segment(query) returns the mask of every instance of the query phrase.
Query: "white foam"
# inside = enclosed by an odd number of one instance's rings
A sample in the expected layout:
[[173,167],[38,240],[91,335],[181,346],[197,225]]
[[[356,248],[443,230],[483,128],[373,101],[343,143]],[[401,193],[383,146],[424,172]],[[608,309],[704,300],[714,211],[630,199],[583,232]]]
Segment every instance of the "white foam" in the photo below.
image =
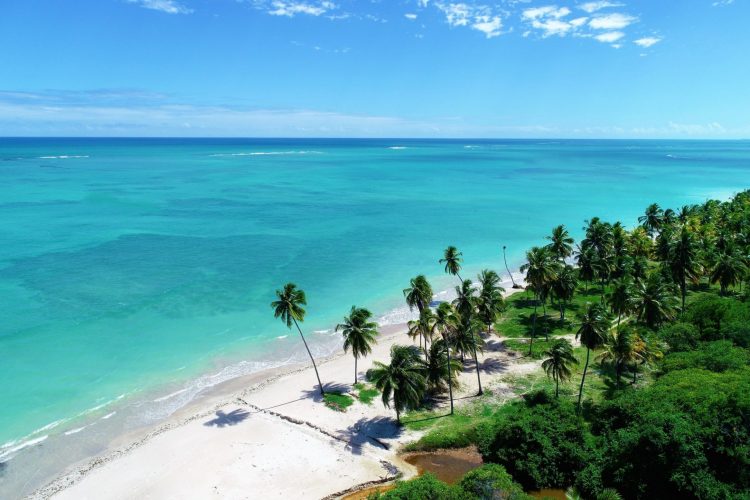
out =
[[108,419],[115,415],[118,412],[114,411],[108,414],[103,416],[101,419],[104,420]]
[[6,460],[11,458],[17,452],[29,447],[34,446],[44,441],[48,438],[48,434],[37,438],[25,441],[22,441],[14,446],[7,449],[0,454],[0,461]]
[[59,155],[55,156],[43,156],[37,157],[40,159],[74,159],[89,158],[89,156],[87,155]]
[[280,335],[282,336],[277,336],[276,339],[280,339],[278,340],[284,339],[288,337],[288,335]]
[[313,151],[303,150],[301,151],[272,151],[268,152],[264,151],[256,152],[225,153],[220,153],[209,155],[216,157],[231,156],[229,157],[238,156],[255,156],[278,155],[295,155],[318,154],[324,154],[319,151]]
[[69,435],[76,434],[84,430],[87,426],[82,426],[84,427],[75,428],[65,432],[64,431],[64,435]]
[[391,146],[387,148],[393,150],[403,150],[408,149],[407,147],[403,146]]
[[162,397],[154,399],[153,402],[158,402],[165,401],[186,391],[188,389],[181,389],[179,390]]

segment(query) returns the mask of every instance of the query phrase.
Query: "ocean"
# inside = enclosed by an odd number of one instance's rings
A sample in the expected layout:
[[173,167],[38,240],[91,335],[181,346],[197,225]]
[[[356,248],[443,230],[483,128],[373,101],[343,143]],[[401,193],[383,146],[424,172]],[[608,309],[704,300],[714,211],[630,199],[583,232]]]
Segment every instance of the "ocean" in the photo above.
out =
[[245,374],[306,359],[297,334],[273,318],[270,306],[275,290],[291,280],[308,293],[307,316],[303,326],[315,355],[324,356],[340,348],[341,341],[332,329],[353,305],[368,307],[384,322],[404,320],[402,290],[415,274],[426,274],[438,290],[451,286],[438,261],[445,246],[455,245],[464,253],[466,277],[488,266],[505,275],[501,248],[506,245],[508,262],[516,272],[528,247],[542,244],[553,226],[564,223],[577,238],[586,219],[596,216],[633,226],[649,202],[675,208],[713,198],[725,199],[750,186],[750,141],[436,140],[274,139],[4,139],[0,143],[0,498],[26,494],[73,461],[101,452],[114,436],[161,421],[214,384]]

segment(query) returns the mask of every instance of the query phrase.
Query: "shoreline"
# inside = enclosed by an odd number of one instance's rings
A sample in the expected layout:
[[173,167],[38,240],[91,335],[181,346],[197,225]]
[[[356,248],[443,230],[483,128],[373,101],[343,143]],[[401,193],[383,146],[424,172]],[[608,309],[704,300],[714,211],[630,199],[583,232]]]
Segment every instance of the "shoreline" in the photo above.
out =
[[[270,409],[274,406],[254,404],[253,400],[260,398],[262,403],[266,396],[290,380],[296,380],[289,392],[298,384],[316,387],[309,362],[302,362],[280,367],[276,367],[230,379],[213,386],[177,410],[163,421],[146,427],[127,432],[112,439],[104,451],[74,463],[48,480],[27,498],[47,498],[58,496],[83,483],[111,464],[131,456],[172,431],[186,428],[214,414],[218,415],[225,409],[240,405],[247,411],[251,409],[253,417],[262,413],[273,416],[290,419],[292,425],[304,423],[308,426],[316,427],[311,419],[298,421],[299,415],[283,411],[277,413]],[[377,349],[382,355],[373,355],[359,362],[362,374],[374,359],[384,360],[383,353],[399,340],[410,341],[405,337],[406,323],[381,326]],[[343,386],[351,383],[351,366],[341,374],[339,365],[348,365],[351,361],[351,356],[339,351],[317,360],[320,372],[336,372],[335,379],[345,375]],[[377,399],[370,408],[387,419],[388,412]],[[332,491],[343,491],[374,480],[370,479],[350,484]],[[325,412],[335,413],[309,396],[304,397]],[[435,295],[443,298],[452,291],[444,290]],[[506,296],[521,290],[506,288]],[[408,469],[408,464],[399,463],[400,467]],[[334,424],[333,429],[333,436],[339,431]],[[332,433],[324,431],[330,439]],[[339,417],[327,414],[322,417]],[[391,451],[388,457],[396,458]],[[381,457],[381,461],[393,466]]]

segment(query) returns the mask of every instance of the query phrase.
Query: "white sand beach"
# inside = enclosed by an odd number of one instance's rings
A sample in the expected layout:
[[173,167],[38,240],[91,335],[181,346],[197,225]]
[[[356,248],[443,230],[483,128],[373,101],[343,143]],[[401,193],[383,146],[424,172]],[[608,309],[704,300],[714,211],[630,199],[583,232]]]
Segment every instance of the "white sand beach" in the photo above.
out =
[[[78,466],[35,493],[34,498],[76,499],[209,498],[324,498],[364,484],[392,479],[399,470],[407,478],[416,471],[397,456],[402,444],[418,438],[419,433],[396,426],[394,411],[383,407],[379,397],[369,405],[357,401],[344,412],[333,411],[321,402],[312,366],[302,366],[269,380],[268,372],[233,381],[216,394],[182,410],[144,436],[130,436],[119,441],[110,452]],[[493,335],[479,361],[484,386],[502,395],[507,388],[500,379],[509,374],[522,374],[538,368],[538,363],[514,356],[505,351],[499,338]],[[353,380],[353,357],[341,353],[319,363],[320,376],[328,390],[350,391]],[[410,343],[405,324],[384,327],[372,354],[359,362],[360,381],[375,360],[388,361],[390,345]],[[477,390],[476,370],[468,361],[460,377],[461,389],[455,394],[458,405],[471,401]]]

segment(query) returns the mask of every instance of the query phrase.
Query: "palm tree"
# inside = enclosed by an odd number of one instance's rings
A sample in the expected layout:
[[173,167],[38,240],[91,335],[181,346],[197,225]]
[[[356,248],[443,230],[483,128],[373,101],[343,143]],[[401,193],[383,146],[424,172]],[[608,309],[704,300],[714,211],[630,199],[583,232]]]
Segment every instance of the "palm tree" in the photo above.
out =
[[578,285],[578,280],[576,275],[576,271],[571,265],[565,265],[561,269],[552,285],[552,290],[559,303],[560,311],[560,323],[563,324],[565,317],[565,310],[567,302],[573,298]]
[[622,316],[626,314],[630,311],[633,286],[632,280],[626,276],[625,277],[619,278],[613,281],[611,290],[607,296],[607,301],[612,311],[617,317],[617,329],[619,329]]
[[609,328],[609,321],[607,317],[606,312],[602,306],[598,304],[593,305],[589,303],[580,318],[580,326],[576,333],[576,339],[580,339],[581,344],[587,348],[586,360],[583,372],[579,391],[578,402],[578,407],[580,410],[584,384],[590,357],[590,351],[601,345]]
[[484,341],[479,334],[483,325],[471,316],[460,316],[453,340],[454,348],[460,350],[462,353],[467,352],[471,354],[474,359],[478,382],[478,395],[483,395],[477,352],[483,352]]
[[598,355],[599,362],[610,363],[615,367],[617,384],[619,387],[621,384],[621,376],[624,369],[628,364],[634,364],[641,360],[642,356],[637,347],[638,335],[634,332],[626,328],[625,330],[607,334],[604,340],[604,351]]
[[526,282],[530,284],[535,293],[536,299],[534,303],[534,308],[532,328],[532,332],[530,340],[529,354],[531,356],[533,340],[536,334],[536,325],[538,301],[540,296],[551,284],[556,279],[559,265],[552,257],[548,249],[543,247],[533,247],[526,253],[527,262],[520,268],[521,272],[526,272]]
[[748,268],[741,257],[736,252],[730,251],[719,253],[712,268],[710,277],[711,283],[719,283],[721,295],[726,295],[729,286],[734,286],[742,280],[748,273]]
[[427,383],[425,375],[426,371],[426,364],[421,358],[419,349],[414,346],[408,346],[392,345],[391,350],[391,362],[387,365],[376,361],[370,373],[371,380],[382,393],[382,401],[385,407],[390,408],[392,398],[398,424],[401,425],[400,416],[401,411],[415,409],[419,407],[423,399]]
[[461,269],[462,255],[455,246],[448,246],[444,252],[444,258],[440,259],[439,263],[444,264],[444,269],[446,273],[456,276],[462,283],[463,281],[459,273]]
[[452,359],[446,364],[445,360],[448,356],[447,349],[447,345],[443,339],[438,339],[430,345],[426,361],[426,378],[428,386],[433,390],[438,391],[444,390],[450,381],[451,388],[457,388],[459,384],[457,374],[460,373],[461,365],[459,361]]
[[579,272],[580,279],[586,283],[586,291],[588,291],[588,285],[596,276],[595,264],[596,256],[595,250],[591,247],[586,247],[582,248],[579,246],[576,257],[576,261]]
[[467,280],[462,281],[461,286],[455,286],[456,296],[452,304],[458,313],[463,316],[471,316],[475,310],[476,300],[475,294],[477,290],[473,285],[472,281],[467,279]]
[[422,348],[422,339],[424,339],[424,347],[427,347],[428,340],[431,340],[434,326],[435,317],[431,309],[424,309],[417,320],[411,320],[407,322],[409,336],[413,339],[419,336],[420,340],[420,348]]
[[337,325],[335,331],[342,331],[344,339],[343,350],[347,353],[349,348],[351,348],[355,360],[354,369],[354,384],[357,384],[357,366],[358,358],[370,354],[372,350],[372,344],[376,343],[377,329],[377,323],[370,321],[372,314],[369,310],[352,306],[349,315],[343,319],[343,323]]
[[653,243],[644,227],[636,227],[630,234],[628,241],[629,253],[635,258],[641,257],[644,258],[649,258],[652,251]]
[[513,289],[521,288],[521,286],[516,284],[516,283],[507,263],[506,252],[506,247],[504,244],[502,248],[503,249],[503,253],[504,263],[507,271],[511,279]]
[[658,232],[662,225],[664,212],[659,206],[659,205],[655,203],[648,206],[643,216],[638,217],[638,221],[646,230],[652,238],[656,232]]
[[424,275],[419,275],[410,280],[410,286],[402,291],[410,310],[416,307],[421,314],[426,309],[427,309],[432,299],[433,293],[431,286]]
[[682,226],[680,234],[680,237],[674,240],[669,250],[669,262],[674,279],[680,285],[681,299],[681,311],[684,313],[688,279],[696,284],[700,277],[701,270],[699,258],[699,248],[698,243],[690,230],[686,226]]
[[545,238],[551,242],[547,246],[555,257],[564,263],[566,258],[568,258],[572,253],[574,240],[573,239],[564,225],[559,225],[552,230],[552,235]]
[[542,363],[542,367],[547,375],[555,381],[556,388],[555,393],[555,398],[559,397],[559,382],[564,382],[570,379],[572,374],[571,365],[576,365],[579,363],[573,352],[573,347],[569,341],[565,339],[558,339],[553,344],[545,353],[547,357]]
[[[457,326],[458,318],[450,304],[443,302],[438,307],[436,311],[435,321],[434,325],[436,330],[440,333],[446,346],[446,364],[449,375],[449,379],[452,379],[452,372],[450,348],[450,336]],[[454,412],[454,405],[452,388],[449,383],[450,412],[451,416]]]
[[499,285],[500,279],[496,272],[489,270],[484,270],[477,276],[482,288],[476,304],[479,319],[487,326],[487,332],[489,336],[492,330],[492,326],[496,321],[505,308],[505,303],[503,295],[504,289]]
[[673,286],[664,282],[658,273],[652,273],[647,279],[637,284],[634,289],[634,293],[630,301],[630,306],[636,315],[636,317],[650,328],[655,328],[666,321],[672,320],[675,316],[677,301],[678,300]]
[[279,318],[291,329],[292,324],[295,325],[303,341],[305,347],[313,365],[318,382],[321,395],[325,394],[315,362],[298,322],[303,322],[306,310],[301,306],[306,305],[306,299],[304,291],[297,288],[295,284],[291,283],[287,283],[282,290],[276,290],[276,295],[278,300],[272,302],[271,306],[274,310],[274,317]]

